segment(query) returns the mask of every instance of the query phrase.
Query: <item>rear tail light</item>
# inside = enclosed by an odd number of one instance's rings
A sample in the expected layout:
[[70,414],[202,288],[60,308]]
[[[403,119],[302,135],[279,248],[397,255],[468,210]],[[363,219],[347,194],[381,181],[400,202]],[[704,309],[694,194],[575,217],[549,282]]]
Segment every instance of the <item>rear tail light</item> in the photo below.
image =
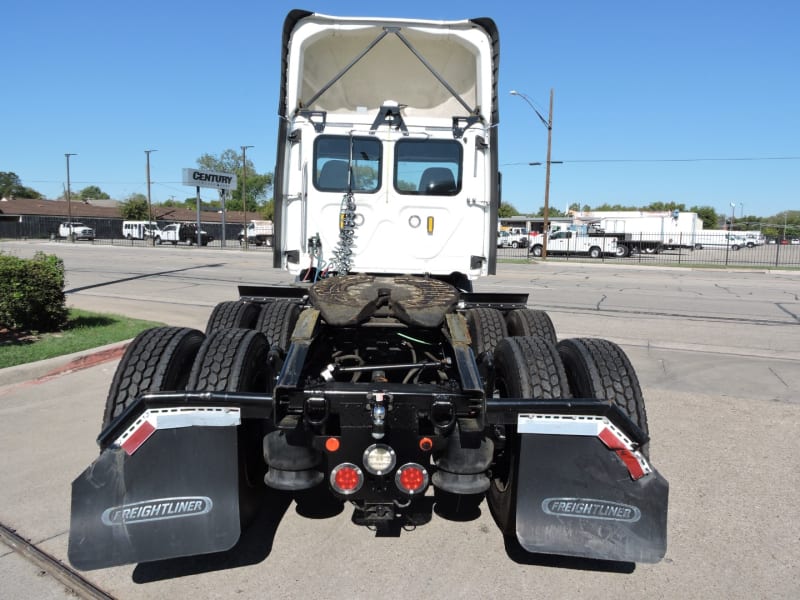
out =
[[410,495],[414,495],[424,492],[428,485],[429,479],[427,471],[421,465],[414,463],[407,463],[398,469],[395,476],[395,482],[398,488],[403,492]]
[[362,486],[364,479],[362,470],[357,466],[351,463],[342,463],[333,469],[330,476],[330,484],[335,491],[341,494],[348,495],[357,492]]

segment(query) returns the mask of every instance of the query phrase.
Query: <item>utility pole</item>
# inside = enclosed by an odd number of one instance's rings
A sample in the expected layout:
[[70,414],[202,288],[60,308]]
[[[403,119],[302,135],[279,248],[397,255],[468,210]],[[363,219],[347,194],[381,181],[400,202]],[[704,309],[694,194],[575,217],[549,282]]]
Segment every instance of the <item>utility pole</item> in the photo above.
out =
[[549,197],[550,181],[551,159],[552,135],[553,106],[554,102],[554,91],[552,87],[550,91],[549,112],[547,125],[548,133],[548,139],[546,165],[545,197],[544,198],[543,225],[545,232],[542,251],[542,258],[546,260],[547,254],[548,231],[549,227]]
[[247,220],[246,190],[246,149],[255,147],[251,145],[249,146],[241,146],[242,152],[242,192],[243,214],[243,222],[244,244],[245,251],[248,249]]
[[69,241],[74,241],[73,229],[72,222],[71,201],[70,178],[70,156],[75,156],[75,153],[65,153],[66,160],[67,182],[66,193],[68,205],[68,212],[69,234]]
[[147,228],[151,235],[151,240],[154,245],[155,242],[155,238],[153,234],[152,226],[153,214],[152,216],[151,193],[150,164],[150,153],[158,150],[144,150],[146,157],[146,166],[147,188],[148,217],[148,226]]
[[[553,108],[554,100],[554,91],[552,87],[550,93],[549,112],[548,119],[544,118],[527,95],[521,92],[512,89],[509,94],[521,97],[528,104],[548,130],[548,137],[546,167],[546,174],[544,204],[543,213],[543,230],[542,258],[546,260],[547,254],[547,247],[549,223],[549,203],[550,171],[552,162],[562,163],[562,161],[551,161],[552,135]],[[531,165],[536,165],[541,163],[528,163]]]

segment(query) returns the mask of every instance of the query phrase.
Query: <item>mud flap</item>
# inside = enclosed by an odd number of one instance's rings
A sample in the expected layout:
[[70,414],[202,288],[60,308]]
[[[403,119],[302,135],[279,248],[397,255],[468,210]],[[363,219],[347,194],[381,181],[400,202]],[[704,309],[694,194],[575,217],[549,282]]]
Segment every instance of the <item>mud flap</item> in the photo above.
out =
[[[666,537],[668,482],[637,453],[625,456],[596,436],[521,434],[520,439],[519,469],[517,480],[516,517],[516,534],[521,545],[527,552],[573,556],[616,561],[654,563],[662,559],[666,551]],[[639,466],[630,463],[633,458]]]
[[135,447],[114,445],[103,451],[96,461],[73,482],[68,556],[71,564],[79,569],[85,570],[228,550],[237,542],[240,532],[237,427],[193,427],[153,430],[145,442]]

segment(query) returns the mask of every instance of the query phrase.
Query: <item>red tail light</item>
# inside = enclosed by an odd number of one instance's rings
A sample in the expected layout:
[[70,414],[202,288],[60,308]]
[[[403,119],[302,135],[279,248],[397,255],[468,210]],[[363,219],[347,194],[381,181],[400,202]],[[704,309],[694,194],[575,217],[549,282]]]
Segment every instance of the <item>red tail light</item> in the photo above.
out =
[[330,484],[336,492],[346,495],[352,494],[358,491],[362,486],[364,479],[362,470],[357,466],[351,463],[342,463],[333,469],[330,476]]
[[395,482],[398,488],[406,494],[413,495],[424,492],[427,487],[429,479],[427,471],[420,465],[415,463],[407,463],[398,469],[395,476]]

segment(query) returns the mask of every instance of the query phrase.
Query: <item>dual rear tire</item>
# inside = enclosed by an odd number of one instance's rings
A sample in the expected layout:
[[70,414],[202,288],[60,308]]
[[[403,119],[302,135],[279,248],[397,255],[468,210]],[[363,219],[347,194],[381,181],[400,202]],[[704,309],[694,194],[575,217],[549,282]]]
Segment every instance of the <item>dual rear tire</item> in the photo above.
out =
[[[494,396],[510,398],[556,399],[571,398],[594,398],[615,403],[647,436],[648,427],[644,401],[638,379],[628,358],[619,346],[607,340],[587,338],[567,339],[555,344],[542,336],[534,337],[513,337],[502,340],[496,347],[494,355]],[[491,485],[486,495],[487,503],[496,522],[505,535],[514,535],[516,530],[516,481],[519,476],[519,436],[514,425],[508,425],[499,432],[504,444],[492,469]],[[646,457],[648,450],[646,443],[641,450]]]

